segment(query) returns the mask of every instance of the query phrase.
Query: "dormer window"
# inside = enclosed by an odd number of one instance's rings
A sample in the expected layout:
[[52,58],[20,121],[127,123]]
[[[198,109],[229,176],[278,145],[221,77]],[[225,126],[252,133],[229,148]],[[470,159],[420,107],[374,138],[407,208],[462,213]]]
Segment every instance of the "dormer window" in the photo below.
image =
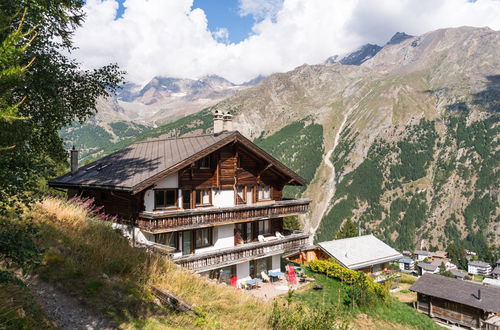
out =
[[210,156],[207,156],[199,160],[199,168],[202,169],[210,169]]

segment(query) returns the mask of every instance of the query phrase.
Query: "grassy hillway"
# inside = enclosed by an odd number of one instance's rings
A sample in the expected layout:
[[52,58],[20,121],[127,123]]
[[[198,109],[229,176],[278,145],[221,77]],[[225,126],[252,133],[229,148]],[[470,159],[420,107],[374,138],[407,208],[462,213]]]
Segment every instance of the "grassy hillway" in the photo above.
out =
[[[42,264],[33,273],[38,279],[30,287],[35,293],[36,299],[25,289],[13,286],[3,287],[0,291],[0,328],[42,328],[51,329],[55,327],[54,321],[64,328],[78,329],[90,324],[105,327],[160,329],[181,328],[262,329],[274,328],[270,320],[276,313],[273,303],[260,301],[248,294],[223,285],[217,284],[181,269],[165,258],[150,254],[143,249],[135,248],[118,232],[110,227],[110,223],[100,220],[100,216],[90,205],[88,201],[65,201],[55,198],[47,198],[32,208],[26,215],[41,228],[40,242],[45,250]],[[414,319],[428,325],[428,320],[403,304],[392,300],[386,308],[382,302],[372,313],[366,310],[345,310],[340,313],[328,313],[330,301],[337,301],[334,294],[327,299],[324,294],[330,294],[329,286],[348,288],[333,279],[325,279],[321,275],[310,273],[327,286],[321,299],[308,306],[300,307],[303,311],[310,310],[312,314],[303,315],[302,329],[310,329],[315,320],[322,319],[327,329],[347,326],[352,329],[362,329],[367,324],[380,328],[422,328]],[[195,306],[196,316],[175,312],[158,304],[150,289],[152,284],[175,294]],[[275,329],[284,329],[298,310],[285,311],[285,318],[275,325]],[[299,304],[308,294],[312,297],[316,292],[310,286],[295,295]],[[402,312],[388,313],[393,308]]]

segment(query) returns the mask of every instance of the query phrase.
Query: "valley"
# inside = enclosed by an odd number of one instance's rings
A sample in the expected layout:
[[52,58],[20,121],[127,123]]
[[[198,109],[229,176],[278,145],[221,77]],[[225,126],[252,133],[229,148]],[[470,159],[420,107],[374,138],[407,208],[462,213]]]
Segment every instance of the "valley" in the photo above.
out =
[[[351,217],[365,233],[374,233],[399,249],[424,248],[441,249],[453,244],[459,249],[474,250],[487,259],[491,249],[500,239],[498,188],[498,128],[500,59],[496,55],[500,46],[500,33],[486,28],[464,27],[438,30],[416,37],[405,36],[396,42],[389,42],[372,57],[358,65],[347,65],[333,61],[315,65],[303,65],[289,72],[273,74],[257,84],[217,100],[202,110],[162,124],[155,122],[153,127],[129,121],[121,136],[86,153],[89,158],[109,153],[131,143],[145,139],[202,133],[211,131],[211,112],[218,110],[234,114],[235,128],[299,173],[310,182],[306,190],[288,190],[290,196],[302,195],[313,199],[312,210],[302,221],[306,230],[315,232],[315,240],[331,240],[344,220]],[[67,142],[75,135],[63,135]]]

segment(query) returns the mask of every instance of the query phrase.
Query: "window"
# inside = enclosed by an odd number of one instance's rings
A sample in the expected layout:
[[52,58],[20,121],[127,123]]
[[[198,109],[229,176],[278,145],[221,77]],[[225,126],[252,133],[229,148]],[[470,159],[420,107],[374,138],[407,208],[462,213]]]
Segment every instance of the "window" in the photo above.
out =
[[155,190],[155,207],[156,209],[177,207],[177,190],[175,189],[169,189],[167,190]]
[[271,220],[264,220],[258,222],[258,235],[267,235],[271,234],[270,221]]
[[263,258],[255,260],[251,260],[249,263],[249,272],[251,277],[253,278],[257,277],[261,277],[262,272],[267,272],[272,269],[272,257],[265,257],[267,258]]
[[271,190],[269,185],[260,185],[258,188],[258,200],[270,200],[271,198]]
[[235,225],[235,245],[237,245],[250,242],[253,240],[253,237],[252,222],[248,222],[246,223],[239,223]]
[[199,168],[202,169],[210,169],[210,156],[203,157],[205,158],[200,159],[199,164]]
[[195,191],[196,195],[196,205],[211,205],[211,197],[210,190],[208,189],[203,189],[201,190],[197,190]]
[[195,248],[200,248],[210,246],[212,245],[212,228],[205,228],[201,229],[197,229],[195,232]]
[[165,233],[161,234],[155,235],[155,242],[161,244],[174,248],[177,250],[178,248],[178,234],[176,233]]
[[246,202],[246,187],[244,186],[238,186],[237,189],[237,204],[245,204]]

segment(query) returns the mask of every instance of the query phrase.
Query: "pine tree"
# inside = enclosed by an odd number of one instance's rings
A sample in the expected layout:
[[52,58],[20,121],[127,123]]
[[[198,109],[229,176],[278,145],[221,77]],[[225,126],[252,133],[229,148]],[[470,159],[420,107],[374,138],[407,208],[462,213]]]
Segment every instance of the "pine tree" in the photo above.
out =
[[356,224],[350,219],[352,218],[348,218],[344,223],[338,232],[337,231],[336,239],[340,239],[359,236],[358,235],[358,228]]

